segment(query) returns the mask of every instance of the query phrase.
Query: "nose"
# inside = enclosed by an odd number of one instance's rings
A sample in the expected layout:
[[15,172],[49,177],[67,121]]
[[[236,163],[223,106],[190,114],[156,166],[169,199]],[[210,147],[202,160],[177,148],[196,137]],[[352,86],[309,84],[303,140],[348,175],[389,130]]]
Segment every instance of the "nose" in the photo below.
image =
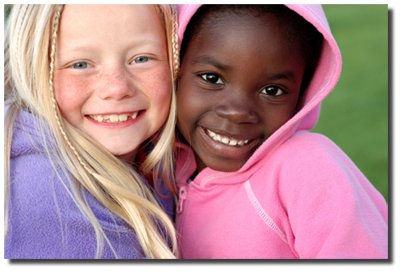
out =
[[246,100],[247,99],[246,95],[237,95],[232,97],[224,99],[223,101],[214,108],[214,110],[218,116],[225,118],[234,123],[242,124],[243,123],[256,123],[260,120],[258,116],[254,110],[252,105],[250,101]]
[[99,89],[98,94],[101,99],[106,99],[121,100],[125,98],[133,97],[135,94],[135,89],[129,74],[125,71],[124,67],[114,67],[116,66],[105,69],[100,75],[98,83]]

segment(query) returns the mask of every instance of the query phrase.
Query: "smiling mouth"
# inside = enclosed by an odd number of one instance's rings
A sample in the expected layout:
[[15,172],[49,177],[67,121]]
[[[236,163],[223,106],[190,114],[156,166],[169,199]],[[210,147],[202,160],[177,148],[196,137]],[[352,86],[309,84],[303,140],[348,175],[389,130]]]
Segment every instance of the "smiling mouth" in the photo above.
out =
[[240,147],[248,144],[254,140],[241,140],[224,136],[216,133],[208,129],[205,129],[207,133],[213,140],[224,144],[228,146],[236,146]]
[[89,115],[90,118],[98,122],[113,123],[119,123],[127,121],[132,119],[136,119],[140,114],[139,111],[138,111],[131,114],[121,114],[101,115]]

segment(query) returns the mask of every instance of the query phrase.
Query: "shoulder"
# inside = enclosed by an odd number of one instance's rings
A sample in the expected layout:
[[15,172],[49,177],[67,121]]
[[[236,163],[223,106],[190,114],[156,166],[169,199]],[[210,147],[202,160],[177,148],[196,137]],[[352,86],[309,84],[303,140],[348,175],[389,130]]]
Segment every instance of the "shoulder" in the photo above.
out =
[[[291,230],[296,237],[295,242],[296,250],[301,258],[382,258],[387,257],[387,225],[388,213],[386,201],[342,150],[325,136],[304,131],[296,133],[279,147],[277,151],[266,160],[258,175],[265,182],[274,183],[266,193],[274,193],[271,197],[275,196],[288,218]],[[259,182],[259,187],[263,186]]]
[[300,206],[318,208],[325,204],[327,208],[347,208],[350,206],[356,206],[362,203],[364,209],[377,208],[383,213],[387,212],[387,207],[386,202],[383,197],[375,188],[353,162],[338,146],[325,136],[306,131],[297,132],[279,147],[265,162],[262,168],[259,176],[271,176],[273,180],[276,180],[276,187],[282,202],[288,209],[291,206],[296,209]]
[[331,182],[334,184],[340,184],[341,181],[351,179],[366,180],[365,177],[353,162],[337,145],[324,135],[313,133],[306,131],[299,131],[286,141],[273,153],[268,161],[271,164],[276,164],[283,176],[296,176],[296,180],[311,183],[321,183],[321,185],[327,185]]
[[[64,172],[60,167],[53,168],[48,161],[46,166],[32,166],[27,171],[12,172],[10,185],[8,232],[5,247],[5,257],[20,258],[94,258],[96,250],[96,233],[90,221],[77,204],[70,181],[72,177],[68,172]],[[86,190],[82,189],[85,201],[93,213],[95,218],[104,230],[110,243],[121,258],[134,258],[143,257],[140,245],[137,240],[129,225],[106,208]],[[106,241],[102,258],[111,258],[115,257],[108,243]],[[31,155],[23,155],[28,158]]]
[[312,133],[308,131],[301,130],[295,133],[279,147],[277,153],[291,153],[291,156],[303,155],[308,154],[327,154],[327,155],[336,153],[341,152],[344,154],[336,144],[327,137],[321,134],[316,133]]
[[313,176],[320,176],[329,175],[332,179],[332,175],[345,172],[357,172],[358,175],[362,174],[350,158],[332,141],[324,135],[313,133],[306,131],[301,131],[296,133],[282,144],[270,157],[269,162],[278,164],[286,172],[290,172],[302,175]]
[[[11,147],[10,156],[13,158],[22,155],[36,153],[44,153],[45,147],[49,150],[53,149],[56,145],[48,124],[43,120],[26,111],[21,110],[16,117],[13,127],[11,143]],[[8,107],[4,109],[6,114]]]

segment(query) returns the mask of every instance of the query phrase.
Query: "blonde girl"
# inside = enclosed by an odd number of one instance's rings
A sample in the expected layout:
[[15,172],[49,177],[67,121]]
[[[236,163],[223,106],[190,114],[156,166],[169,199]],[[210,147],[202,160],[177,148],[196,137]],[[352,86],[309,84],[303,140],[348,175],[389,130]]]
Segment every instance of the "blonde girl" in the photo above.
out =
[[178,70],[175,6],[165,5],[14,5],[8,21],[5,36],[5,252],[5,258],[172,258],[178,257],[174,227],[172,222],[173,190],[173,133],[175,122],[175,98],[173,81]]

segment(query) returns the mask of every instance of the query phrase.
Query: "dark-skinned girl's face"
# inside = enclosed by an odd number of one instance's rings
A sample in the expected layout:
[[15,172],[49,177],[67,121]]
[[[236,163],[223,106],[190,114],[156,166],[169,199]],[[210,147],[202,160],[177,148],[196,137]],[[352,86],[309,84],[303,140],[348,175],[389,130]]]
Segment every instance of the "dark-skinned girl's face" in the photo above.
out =
[[199,28],[189,42],[182,60],[181,73],[178,83],[177,100],[178,112],[177,124],[180,132],[195,152],[198,172],[207,167],[220,171],[235,171],[241,168],[261,144],[294,115],[297,104],[305,66],[298,51],[288,45],[283,29],[272,15],[264,15],[259,18],[245,12],[239,14],[217,14]]

